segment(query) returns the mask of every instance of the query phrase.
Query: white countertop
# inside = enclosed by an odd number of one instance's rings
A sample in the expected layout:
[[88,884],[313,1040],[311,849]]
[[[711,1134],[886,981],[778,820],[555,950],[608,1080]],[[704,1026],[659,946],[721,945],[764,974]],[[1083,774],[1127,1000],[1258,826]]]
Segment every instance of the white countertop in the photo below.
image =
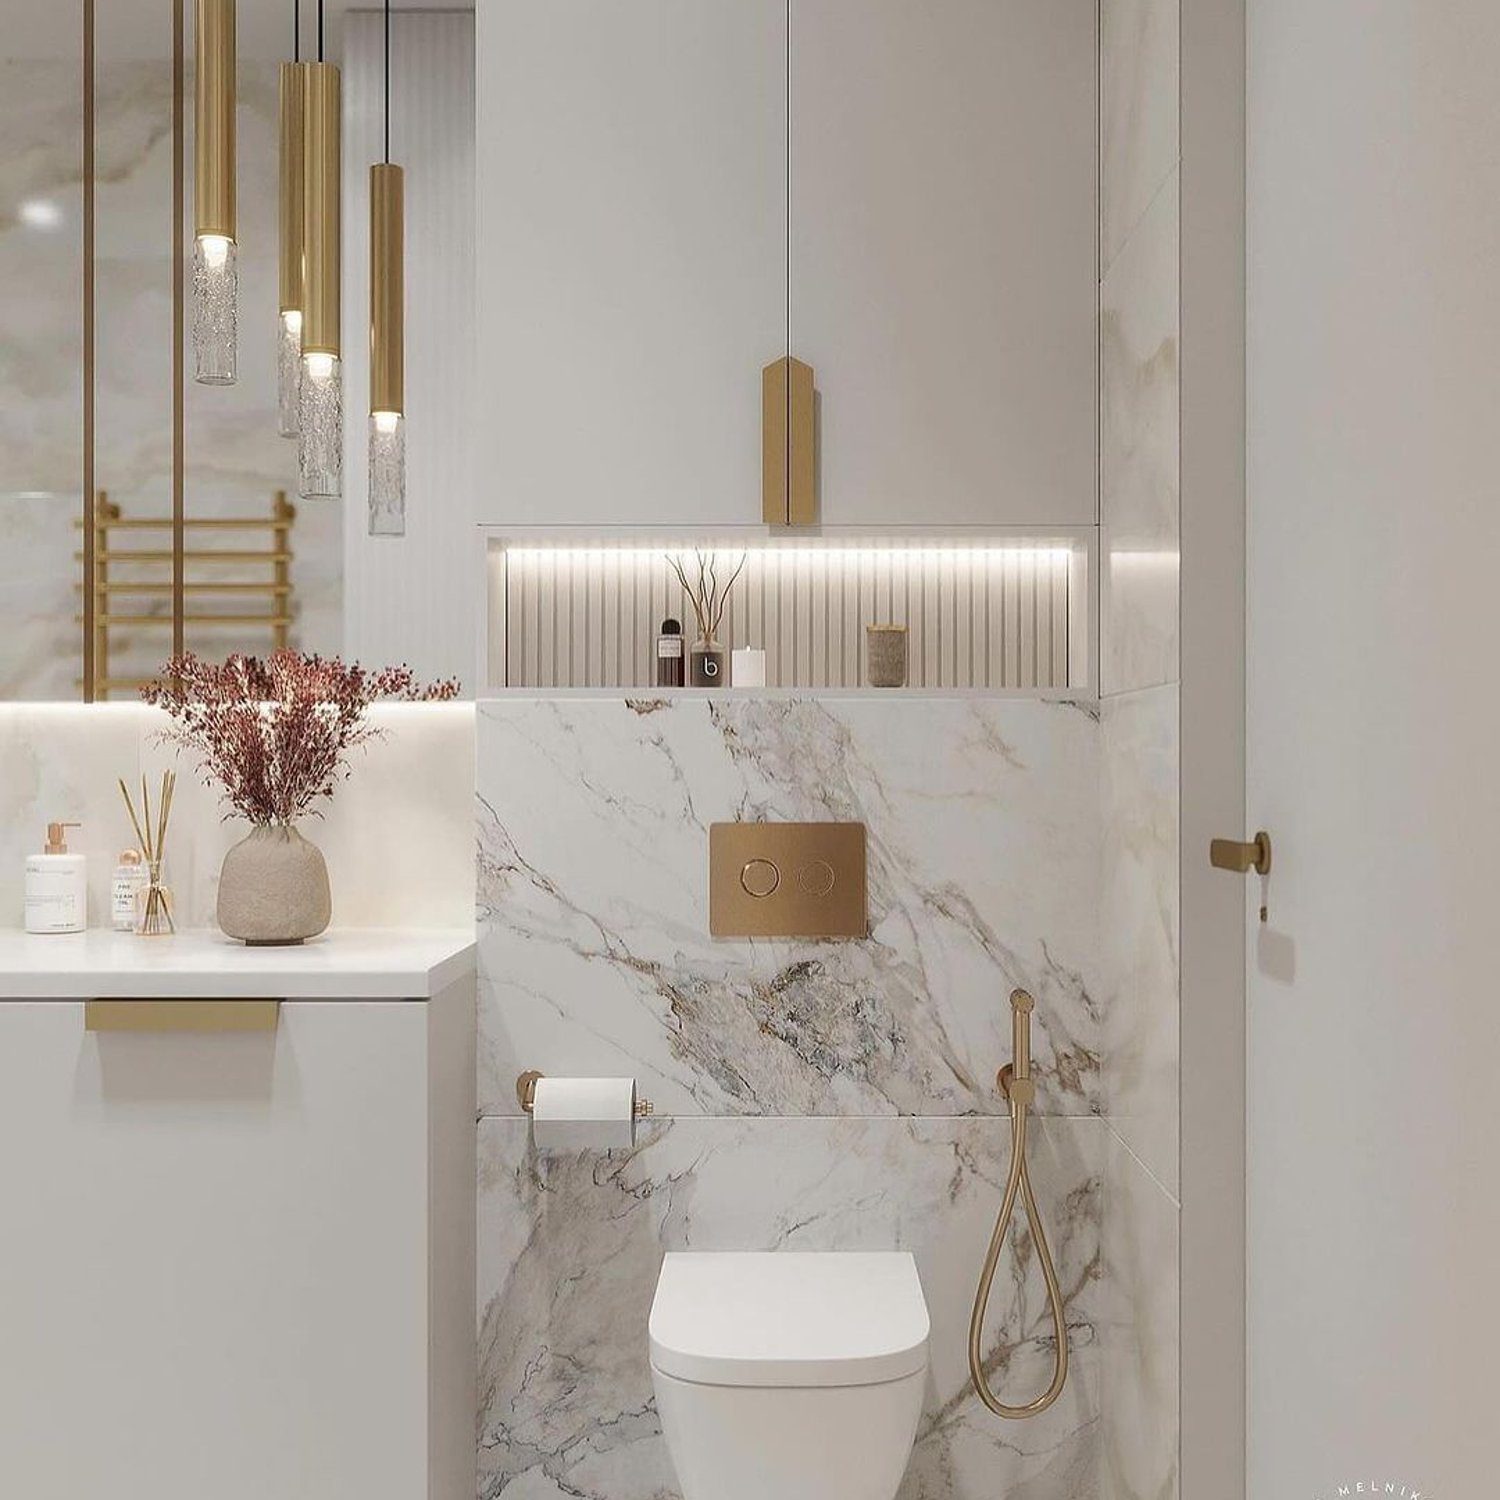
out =
[[96,928],[80,934],[34,935],[15,929],[0,929],[0,999],[174,998],[425,999],[475,970],[475,938],[471,931],[442,929],[334,929],[299,946],[249,948],[216,931],[196,930],[150,939]]

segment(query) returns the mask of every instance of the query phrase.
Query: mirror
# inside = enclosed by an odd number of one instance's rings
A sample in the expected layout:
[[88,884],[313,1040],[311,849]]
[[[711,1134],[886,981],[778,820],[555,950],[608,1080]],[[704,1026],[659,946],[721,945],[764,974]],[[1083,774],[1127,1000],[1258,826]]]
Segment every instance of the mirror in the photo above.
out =
[[[184,647],[213,658],[286,646],[383,665],[404,660],[424,676],[455,676],[472,689],[480,566],[472,525],[470,464],[473,272],[473,13],[452,5],[404,5],[390,16],[390,158],[405,168],[405,338],[406,533],[372,537],[367,514],[369,239],[369,167],[384,155],[386,30],[381,10],[325,4],[324,53],[342,72],[342,258],[343,487],[338,500],[299,497],[298,442],[278,434],[279,65],[292,55],[294,0],[239,0],[237,22],[237,380],[223,386],[193,380],[194,0],[12,0],[0,98],[0,386],[0,600],[0,696],[27,701],[131,700],[171,652],[179,614]],[[318,5],[301,4],[301,57],[317,57]]]

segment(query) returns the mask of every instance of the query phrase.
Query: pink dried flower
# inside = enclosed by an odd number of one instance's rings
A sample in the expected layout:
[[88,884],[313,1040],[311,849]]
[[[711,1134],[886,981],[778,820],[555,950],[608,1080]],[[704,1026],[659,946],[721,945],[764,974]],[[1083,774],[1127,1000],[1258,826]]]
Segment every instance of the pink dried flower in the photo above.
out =
[[140,690],[144,701],[164,710],[174,722],[162,738],[197,753],[206,781],[217,780],[230,810],[254,823],[290,825],[350,774],[349,753],[384,732],[366,722],[367,709],[377,700],[440,701],[456,698],[460,686],[454,679],[421,686],[405,665],[373,671],[337,659],[280,650],[264,660],[235,653],[218,665],[188,653],[164,664],[161,680]]

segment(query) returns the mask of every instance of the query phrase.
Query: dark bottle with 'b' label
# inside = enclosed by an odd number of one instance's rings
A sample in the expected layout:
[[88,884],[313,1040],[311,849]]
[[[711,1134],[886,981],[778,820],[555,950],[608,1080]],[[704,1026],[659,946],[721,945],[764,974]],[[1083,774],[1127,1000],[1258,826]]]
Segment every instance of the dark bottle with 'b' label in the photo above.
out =
[[674,618],[667,618],[662,622],[661,631],[656,642],[655,682],[658,687],[680,687],[685,685],[685,645],[680,622]]

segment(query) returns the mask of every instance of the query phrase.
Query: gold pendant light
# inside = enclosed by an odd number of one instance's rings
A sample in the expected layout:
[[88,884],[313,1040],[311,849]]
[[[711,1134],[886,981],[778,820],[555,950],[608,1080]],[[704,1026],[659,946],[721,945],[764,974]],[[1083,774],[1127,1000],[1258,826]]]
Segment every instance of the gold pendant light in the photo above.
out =
[[385,79],[384,161],[370,167],[370,402],[368,462],[368,527],[370,535],[403,535],[405,531],[404,373],[404,170],[390,161],[390,5],[385,0]]
[[236,0],[198,0],[196,17],[195,130],[195,236],[193,278],[195,378],[205,384],[233,384],[236,378],[237,338],[236,161]]
[[[304,174],[306,77],[308,66],[295,55],[293,60],[279,65],[280,140],[279,145],[279,305],[278,330],[278,429],[283,437],[296,437],[298,429],[304,288]],[[300,51],[300,16],[294,3],[294,54]]]
[[307,65],[304,101],[304,166],[303,195],[304,276],[299,427],[300,493],[307,498],[338,498],[342,485],[342,387],[340,333],[340,260],[341,86],[338,66],[322,61],[323,3],[319,0],[319,62]]

